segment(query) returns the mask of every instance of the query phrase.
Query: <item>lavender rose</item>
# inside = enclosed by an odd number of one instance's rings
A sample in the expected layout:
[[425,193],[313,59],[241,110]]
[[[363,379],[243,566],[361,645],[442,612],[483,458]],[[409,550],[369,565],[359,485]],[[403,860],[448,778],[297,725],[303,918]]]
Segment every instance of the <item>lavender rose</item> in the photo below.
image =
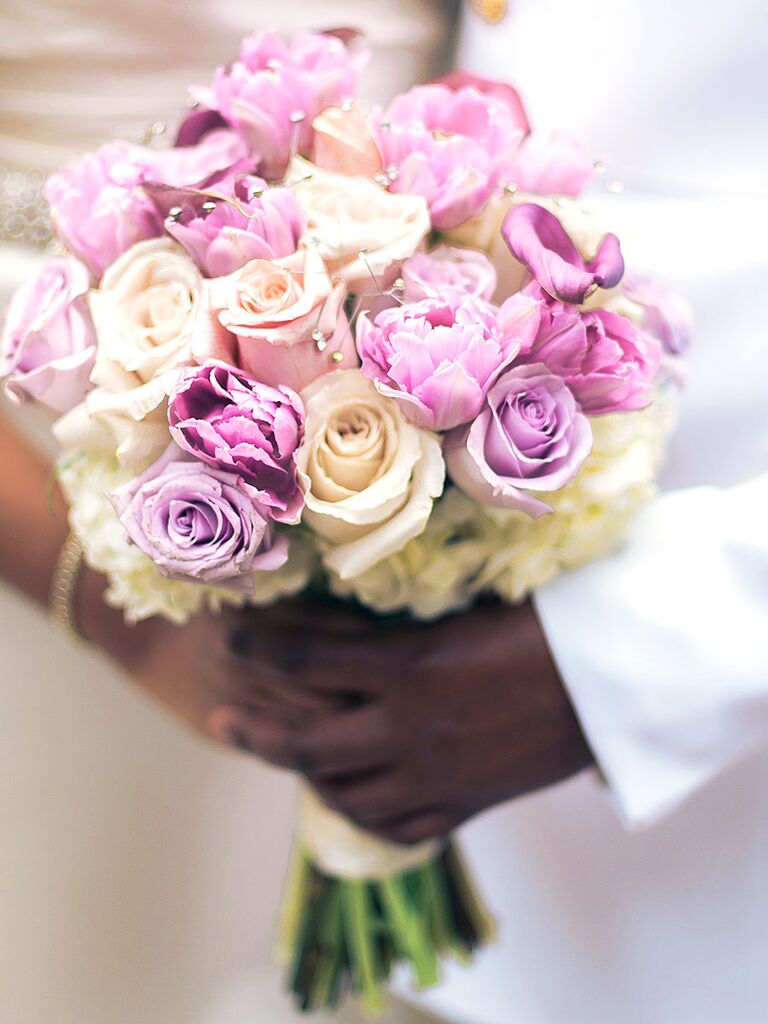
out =
[[490,300],[496,289],[496,271],[487,256],[480,251],[443,245],[428,253],[417,253],[403,263],[401,274],[405,287],[404,296],[405,302],[412,302],[427,298],[440,298],[452,293]]
[[250,573],[256,570],[276,570],[287,561],[287,540],[275,534],[273,525],[262,515],[257,502],[258,494],[237,474],[218,470],[196,461],[180,461],[178,449],[171,447],[162,457],[139,477],[115,491],[110,497],[117,513],[130,539],[151,558],[161,573],[169,578],[190,580],[247,590],[251,587]]
[[592,437],[590,425],[566,384],[540,364],[516,367],[503,374],[489,391],[482,412],[468,428],[454,431],[446,438],[445,455],[448,472],[459,487],[481,503],[519,510],[536,517],[550,511],[550,506],[534,493],[560,490],[573,479],[591,451]]
[[[639,330],[624,316],[602,309],[586,312],[552,301],[539,292],[543,299],[540,328],[529,351],[523,356],[528,363],[544,363],[550,371],[565,380],[585,413],[595,415],[640,409],[648,404],[652,385],[660,366],[662,348],[655,338]],[[539,290],[534,287],[526,290],[531,294]]]
[[254,259],[274,260],[293,254],[306,227],[306,218],[296,197],[287,189],[269,188],[262,179],[249,175],[216,184],[216,197],[203,192],[189,193],[165,222],[165,229],[188,251],[205,277],[227,276]]
[[6,377],[6,391],[16,402],[34,398],[58,412],[66,412],[80,402],[87,391],[96,350],[96,336],[88,308],[89,272],[83,264],[72,258],[57,258],[48,263],[38,276],[18,289],[11,302],[3,332],[0,365],[0,377]]
[[512,360],[522,346],[528,348],[538,325],[538,303],[524,296],[515,296],[505,304],[505,329],[501,328],[495,308],[475,298],[452,295],[444,300],[433,298],[383,311],[372,320],[361,314],[357,324],[357,343],[364,374],[372,380],[379,391],[399,401],[406,416],[420,427],[439,431],[449,429],[473,419],[480,410],[487,388],[502,368]]
[[298,523],[304,503],[303,495],[297,479],[296,453],[303,436],[304,418],[302,400],[288,388],[263,385],[247,374],[220,364],[210,362],[184,376],[170,397],[168,416],[172,435],[180,447],[208,464],[221,470],[234,472],[258,492],[258,502],[271,518],[286,523]]

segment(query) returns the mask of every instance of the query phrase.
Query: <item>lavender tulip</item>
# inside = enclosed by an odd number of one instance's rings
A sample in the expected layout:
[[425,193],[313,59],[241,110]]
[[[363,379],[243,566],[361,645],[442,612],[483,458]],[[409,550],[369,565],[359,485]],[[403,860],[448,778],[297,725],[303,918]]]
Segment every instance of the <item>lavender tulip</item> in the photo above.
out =
[[215,196],[201,192],[188,194],[165,223],[166,231],[188,251],[203,274],[208,277],[222,277],[232,273],[254,259],[274,260],[293,254],[306,227],[306,218],[297,199],[288,189],[269,189],[264,181],[254,176],[243,176],[215,186]]
[[604,236],[593,259],[585,260],[556,217],[543,207],[533,203],[526,203],[513,207],[505,217],[502,227],[502,236],[515,258],[526,267],[544,291],[556,299],[573,304],[580,304],[599,287],[608,288],[616,286],[623,278],[624,266],[618,239],[613,233]]
[[192,186],[242,159],[245,151],[242,141],[229,130],[207,135],[197,146],[157,151],[123,142],[110,143],[93,152],[74,159],[46,181],[45,191],[56,233],[69,250],[82,260],[98,278],[121,255],[137,242],[163,234],[162,218],[155,203],[142,186],[151,182],[182,188]]
[[549,373],[544,365],[514,367],[504,373],[489,391],[482,411],[469,427],[452,432],[446,439],[445,455],[448,472],[459,487],[481,503],[522,511],[535,518],[552,509],[536,492],[558,491],[571,482],[591,451],[592,437],[590,425],[564,381]]
[[297,523],[305,501],[297,479],[296,453],[303,436],[304,421],[303,406],[299,396],[285,387],[270,387],[260,383],[248,374],[217,363],[209,362],[185,375],[170,396],[168,415],[172,435],[181,448],[219,470],[237,473],[247,484],[256,490],[259,504],[271,518],[286,523]]
[[247,591],[252,584],[250,574],[257,570],[276,570],[287,561],[287,540],[275,534],[274,526],[263,516],[258,503],[258,494],[237,474],[215,469],[197,461],[181,461],[177,448],[173,447],[139,477],[115,491],[110,497],[129,538],[153,561],[161,573],[170,578],[214,584]]

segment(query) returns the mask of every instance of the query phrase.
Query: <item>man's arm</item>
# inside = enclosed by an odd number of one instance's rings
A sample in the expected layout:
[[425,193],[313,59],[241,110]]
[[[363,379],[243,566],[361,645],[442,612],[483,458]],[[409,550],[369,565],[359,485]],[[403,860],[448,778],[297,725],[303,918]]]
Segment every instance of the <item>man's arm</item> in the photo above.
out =
[[658,819],[735,761],[768,744],[768,478],[767,474],[732,489],[694,488],[665,495],[641,515],[627,548],[615,556],[564,576],[537,593],[536,607],[562,676],[583,727],[627,824],[638,826]]

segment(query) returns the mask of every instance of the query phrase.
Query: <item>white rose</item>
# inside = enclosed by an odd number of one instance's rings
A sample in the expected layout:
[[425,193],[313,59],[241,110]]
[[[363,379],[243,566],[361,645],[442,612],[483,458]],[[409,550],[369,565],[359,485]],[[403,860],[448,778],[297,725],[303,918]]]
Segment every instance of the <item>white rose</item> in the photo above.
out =
[[[517,192],[513,194],[504,193],[492,198],[480,213],[445,235],[451,244],[480,249],[488,255],[497,271],[498,281],[494,301],[499,302],[520,290],[529,278],[526,268],[514,258],[501,235],[503,219],[513,206],[529,203],[534,203],[545,208],[559,219],[563,227],[585,259],[593,258],[606,231],[592,209],[585,201],[568,197],[542,196]],[[607,294],[599,290],[601,297]]]
[[96,388],[87,395],[85,400],[55,423],[53,430],[62,450],[94,452],[116,457],[120,466],[135,475],[155,461],[171,442],[167,419],[167,400],[179,377],[179,370],[170,370],[145,384],[119,391]]
[[111,391],[120,391],[148,382],[160,373],[189,362],[193,327],[199,306],[202,289],[202,278],[190,257],[172,239],[160,238],[138,243],[122,255],[105,273],[100,286],[91,296],[91,308],[98,335],[98,349],[92,380],[98,386]]
[[390,193],[374,182],[360,176],[352,177],[325,171],[303,162],[295,168],[300,177],[295,192],[308,218],[307,243],[316,238],[318,249],[333,277],[341,277],[352,292],[375,293],[390,286],[396,277],[400,263],[412,255],[430,230],[431,224],[426,202],[422,197]]
[[326,541],[324,563],[342,579],[353,578],[398,550],[423,531],[432,512],[433,502],[443,491],[445,471],[440,444],[435,436],[408,423],[396,402],[381,395],[359,370],[348,370],[321,377],[301,393],[306,407],[305,440],[298,454],[299,478],[306,497],[305,522]]

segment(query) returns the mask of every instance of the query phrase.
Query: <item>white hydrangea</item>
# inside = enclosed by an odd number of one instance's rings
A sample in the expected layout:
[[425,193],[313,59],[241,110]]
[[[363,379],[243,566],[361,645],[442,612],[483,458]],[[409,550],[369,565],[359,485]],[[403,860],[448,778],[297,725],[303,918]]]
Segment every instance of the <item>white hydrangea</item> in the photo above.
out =
[[659,391],[653,404],[643,411],[593,417],[594,451],[575,480],[560,492],[548,496],[556,511],[535,520],[524,513],[482,506],[452,487],[437,505],[423,533],[400,552],[353,580],[331,579],[331,589],[340,596],[351,596],[380,613],[407,611],[420,619],[429,619],[467,607],[479,593],[491,590],[507,601],[517,603],[562,571],[610,553],[624,541],[635,515],[655,495],[655,481],[674,418],[674,390]]

